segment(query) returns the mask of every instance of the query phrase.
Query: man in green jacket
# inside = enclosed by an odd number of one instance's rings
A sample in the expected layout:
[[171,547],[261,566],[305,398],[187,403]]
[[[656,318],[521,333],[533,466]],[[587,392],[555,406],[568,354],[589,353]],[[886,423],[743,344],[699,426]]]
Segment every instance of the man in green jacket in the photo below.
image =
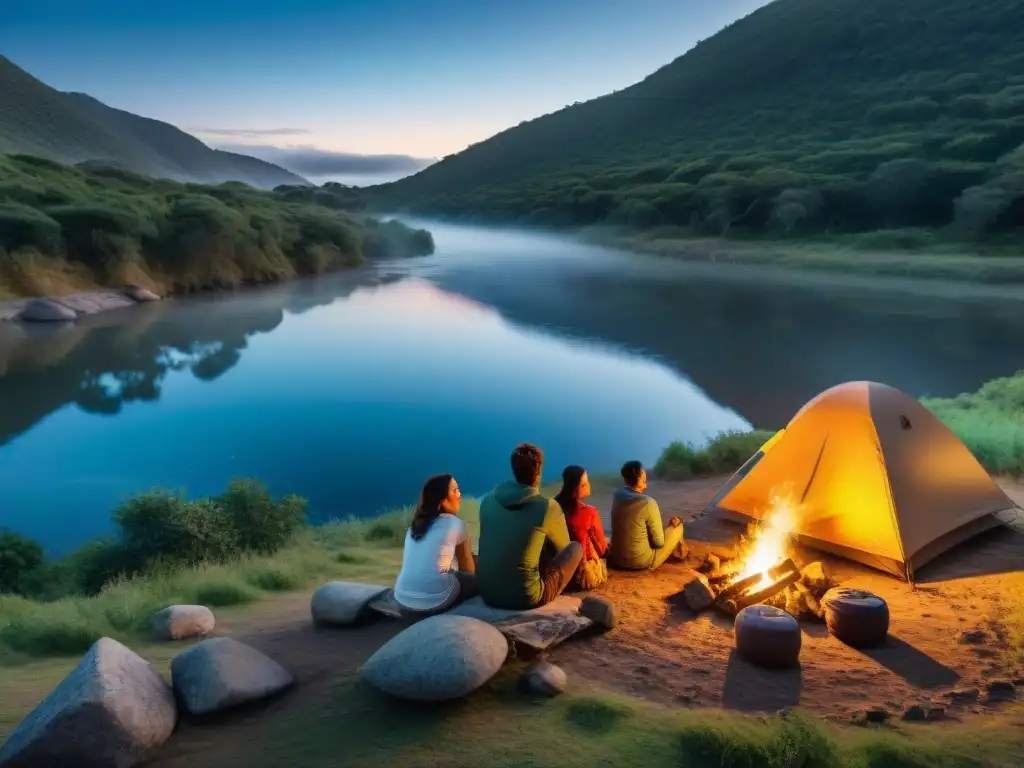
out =
[[524,443],[516,447],[510,458],[514,481],[500,484],[481,500],[477,576],[477,585],[484,602],[493,607],[517,610],[526,610],[549,603],[561,594],[570,582],[583,557],[582,545],[570,539],[564,516],[558,503],[539,494],[539,489],[544,453],[536,446]]
[[623,465],[620,472],[626,485],[614,494],[611,512],[612,536],[608,556],[608,564],[615,568],[629,570],[653,570],[661,566],[678,547],[683,537],[683,527],[679,518],[673,516],[667,527],[663,527],[661,512],[657,502],[645,493],[647,486],[647,474],[640,461],[630,461]]

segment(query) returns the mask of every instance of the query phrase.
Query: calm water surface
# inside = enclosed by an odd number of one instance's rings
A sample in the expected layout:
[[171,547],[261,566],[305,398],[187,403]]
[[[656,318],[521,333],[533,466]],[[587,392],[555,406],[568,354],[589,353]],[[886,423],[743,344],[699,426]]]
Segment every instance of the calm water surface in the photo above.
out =
[[436,472],[453,471],[468,494],[482,493],[506,474],[508,450],[519,440],[538,442],[548,453],[549,480],[568,462],[606,471],[633,457],[649,462],[674,438],[700,442],[722,429],[781,426],[802,403],[829,385],[861,377],[884,381],[914,394],[952,395],[1018,369],[1024,357],[1024,306],[1020,292],[930,284],[809,279],[717,265],[704,267],[617,253],[551,237],[432,224],[439,252],[431,258],[379,264],[364,271],[235,295],[176,301],[94,317],[71,329],[21,329],[0,325],[0,524],[36,537],[56,554],[110,530],[109,511],[129,494],[157,486],[184,488],[192,496],[219,492],[231,477],[257,476],[276,493],[297,492],[309,498],[313,519],[365,514],[413,502],[424,477]]

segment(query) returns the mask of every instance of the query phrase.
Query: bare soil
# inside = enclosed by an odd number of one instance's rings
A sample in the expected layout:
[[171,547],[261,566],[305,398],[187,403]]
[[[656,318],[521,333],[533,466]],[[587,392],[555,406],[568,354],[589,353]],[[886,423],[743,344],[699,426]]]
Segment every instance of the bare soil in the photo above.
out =
[[[1016,524],[955,549],[922,574],[916,588],[885,575],[835,559],[827,561],[842,583],[870,590],[886,598],[891,612],[891,641],[883,648],[861,653],[830,637],[821,623],[804,623],[801,668],[788,671],[763,671],[735,657],[731,621],[709,611],[697,616],[668,599],[678,592],[685,564],[671,561],[655,574],[615,574],[601,592],[616,602],[620,611],[620,625],[604,635],[570,640],[547,655],[582,687],[599,686],[663,705],[679,707],[716,707],[745,712],[770,712],[795,706],[841,722],[869,707],[886,707],[897,717],[906,705],[934,702],[946,708],[948,717],[987,712],[1001,705],[984,701],[988,682],[1015,678],[1010,642],[1003,621],[1024,597],[1024,532]],[[220,625],[219,630],[263,651],[294,673],[297,689],[266,706],[230,715],[212,727],[184,722],[153,765],[165,766],[222,764],[239,744],[250,743],[276,716],[329,704],[332,689],[342,680],[354,678],[360,664],[401,628],[386,619],[355,630],[319,630],[310,625],[308,592],[270,600]],[[653,483],[651,489],[660,502],[666,518],[676,515],[687,521],[686,537],[731,544],[739,533],[739,527],[700,515],[724,478],[711,478],[682,483]],[[1024,501],[1024,487],[1005,485],[1017,503]],[[607,492],[592,500],[601,510],[609,507]],[[978,633],[965,643],[964,632]],[[822,557],[808,551],[807,560]]]

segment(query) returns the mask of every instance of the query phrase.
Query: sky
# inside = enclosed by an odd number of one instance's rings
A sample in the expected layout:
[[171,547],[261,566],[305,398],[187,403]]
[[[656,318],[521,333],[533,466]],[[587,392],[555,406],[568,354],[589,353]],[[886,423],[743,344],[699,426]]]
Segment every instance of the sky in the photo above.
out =
[[768,0],[286,0],[1,0],[0,53],[58,90],[86,92],[108,105],[175,124],[213,146],[247,152],[281,164],[309,177],[398,177],[521,122],[633,84]]

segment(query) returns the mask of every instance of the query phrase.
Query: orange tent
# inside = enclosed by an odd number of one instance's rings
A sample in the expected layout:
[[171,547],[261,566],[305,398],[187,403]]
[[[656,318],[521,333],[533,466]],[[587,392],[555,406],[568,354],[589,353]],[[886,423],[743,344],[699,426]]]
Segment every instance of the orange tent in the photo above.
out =
[[944,551],[1001,522],[994,514],[1016,507],[963,444],[931,411],[909,396],[889,386],[872,382],[850,382],[830,388],[807,403],[792,419],[734,474],[709,505],[746,521],[763,519],[783,504],[795,513],[793,534],[807,545],[852,559],[912,582],[915,570]]

